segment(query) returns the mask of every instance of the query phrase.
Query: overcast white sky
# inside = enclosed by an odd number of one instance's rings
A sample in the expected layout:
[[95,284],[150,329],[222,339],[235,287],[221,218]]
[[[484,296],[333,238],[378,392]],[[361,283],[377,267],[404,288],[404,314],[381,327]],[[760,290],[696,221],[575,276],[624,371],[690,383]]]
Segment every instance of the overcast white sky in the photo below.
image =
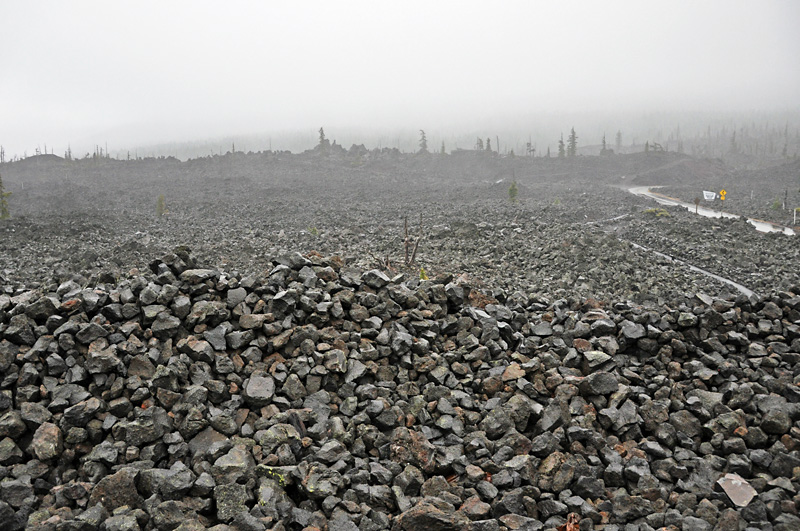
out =
[[29,151],[44,143],[62,153],[68,142],[79,149],[96,143],[141,144],[273,131],[344,127],[377,128],[459,128],[504,116],[555,111],[799,109],[800,98],[800,2],[794,0],[548,1],[395,1],[299,2],[31,1],[0,1],[0,142],[9,153]]

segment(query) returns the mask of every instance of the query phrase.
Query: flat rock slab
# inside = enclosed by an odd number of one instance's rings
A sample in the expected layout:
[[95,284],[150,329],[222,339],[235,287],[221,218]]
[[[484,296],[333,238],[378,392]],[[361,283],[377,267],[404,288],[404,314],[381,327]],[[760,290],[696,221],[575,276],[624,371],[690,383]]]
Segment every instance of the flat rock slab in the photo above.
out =
[[218,271],[210,269],[190,269],[182,272],[180,275],[181,280],[194,284],[213,278],[219,277]]
[[739,507],[746,507],[757,494],[756,490],[743,478],[737,474],[733,473],[728,473],[716,482],[723,490],[732,502]]

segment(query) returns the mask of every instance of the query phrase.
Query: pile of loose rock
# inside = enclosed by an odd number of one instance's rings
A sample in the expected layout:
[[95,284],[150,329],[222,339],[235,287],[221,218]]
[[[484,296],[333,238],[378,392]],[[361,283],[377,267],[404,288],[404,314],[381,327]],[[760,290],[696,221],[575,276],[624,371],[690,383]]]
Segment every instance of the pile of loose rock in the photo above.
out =
[[242,278],[199,266],[183,248],[123,280],[87,287],[73,281],[0,297],[0,527],[7,529],[99,530],[174,529],[443,530],[560,529],[799,529],[800,496],[800,287],[765,298],[713,299],[700,294],[673,307],[563,299],[552,302],[517,292],[492,299],[449,276],[423,281],[346,267],[339,258],[294,254],[277,259],[269,272]]

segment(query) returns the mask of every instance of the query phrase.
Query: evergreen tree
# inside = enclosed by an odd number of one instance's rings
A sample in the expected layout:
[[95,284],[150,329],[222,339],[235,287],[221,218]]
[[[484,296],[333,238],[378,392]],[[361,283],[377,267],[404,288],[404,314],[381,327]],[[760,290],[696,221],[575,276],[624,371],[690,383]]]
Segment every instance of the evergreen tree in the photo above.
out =
[[622,143],[622,135],[621,131],[617,131],[615,140],[616,148],[617,152],[619,153]]
[[488,152],[492,152],[491,143],[490,137],[489,139],[487,136],[486,145],[486,151]]
[[445,143],[446,142],[442,141],[441,148],[441,154],[444,155],[445,153]]
[[601,153],[605,153],[607,149],[606,140],[606,138],[605,133],[602,138],[602,149]]
[[481,138],[477,138],[476,143],[475,149],[479,151],[483,151],[484,150],[484,146],[483,142]]
[[549,146],[548,146],[546,154],[546,158],[550,158],[551,157],[550,148]]
[[318,147],[321,152],[327,152],[331,146],[330,141],[326,138],[325,133],[322,127],[319,130],[319,142]]
[[563,139],[563,135],[562,133],[560,140],[559,138],[558,147],[558,158],[564,158],[566,154],[565,149],[565,145]]
[[567,156],[572,157],[576,156],[577,148],[577,136],[573,127],[568,138],[567,152]]
[[427,139],[424,130],[420,130],[419,133],[420,133],[419,148],[420,146],[419,153],[424,154],[428,154]]

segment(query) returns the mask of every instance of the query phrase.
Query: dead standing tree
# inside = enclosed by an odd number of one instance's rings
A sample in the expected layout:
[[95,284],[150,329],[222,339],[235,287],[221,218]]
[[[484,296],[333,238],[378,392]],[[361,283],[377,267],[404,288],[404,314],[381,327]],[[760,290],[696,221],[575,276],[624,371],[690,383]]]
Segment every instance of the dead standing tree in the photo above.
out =
[[[409,236],[408,227],[408,218],[407,214],[404,218],[404,239],[405,261],[405,265],[409,266],[414,263],[417,251],[423,236],[416,237],[416,241]],[[422,217],[420,213],[420,230],[422,223]],[[411,250],[411,254],[409,258],[409,252]],[[413,251],[412,249],[413,244]]]
[[[404,255],[404,266],[408,267],[414,264],[419,246],[423,238],[421,235],[415,238],[409,235],[408,222],[407,214],[404,218],[404,235],[403,239]],[[387,253],[385,258],[376,256],[372,253],[369,253],[381,269],[394,271],[396,269],[392,264],[390,257],[391,253]],[[420,213],[420,219],[419,230],[421,233],[422,221],[422,217]]]

